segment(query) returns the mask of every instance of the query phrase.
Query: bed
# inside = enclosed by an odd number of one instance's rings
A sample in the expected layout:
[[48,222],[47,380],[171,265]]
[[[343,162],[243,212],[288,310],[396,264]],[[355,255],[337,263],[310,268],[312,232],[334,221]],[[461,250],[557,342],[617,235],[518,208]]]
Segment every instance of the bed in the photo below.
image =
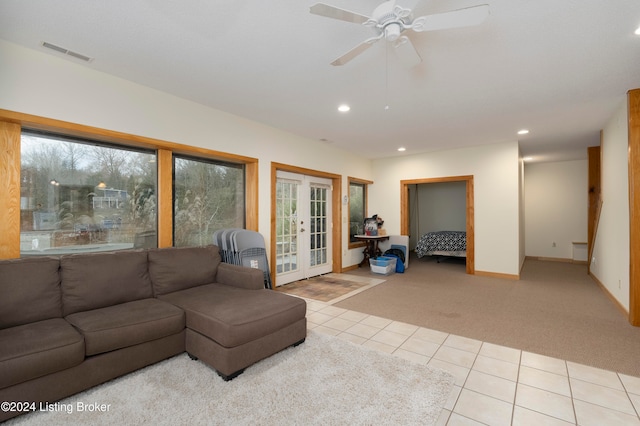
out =
[[419,259],[425,256],[466,257],[466,231],[438,231],[436,232],[427,232],[420,238],[415,251]]

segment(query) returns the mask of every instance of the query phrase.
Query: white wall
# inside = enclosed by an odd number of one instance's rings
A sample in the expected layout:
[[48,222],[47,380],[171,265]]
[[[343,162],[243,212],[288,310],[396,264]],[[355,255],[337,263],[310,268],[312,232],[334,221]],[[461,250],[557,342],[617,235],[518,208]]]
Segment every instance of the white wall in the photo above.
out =
[[525,164],[524,170],[525,226],[525,251],[527,256],[566,259],[573,259],[573,247],[572,242],[587,242],[588,190],[588,160],[583,160]]
[[455,231],[466,231],[466,181],[456,181],[454,182],[442,182],[417,185],[417,191],[413,186],[409,188],[410,210],[410,227],[411,231],[410,242],[410,248],[414,249],[419,239],[424,233],[444,230]]
[[625,99],[617,112],[609,121],[603,129],[603,140],[601,148],[601,156],[602,194],[603,204],[590,267],[592,273],[607,289],[625,309],[629,310],[629,229],[628,142],[627,104]]
[[[371,180],[373,176],[370,161],[320,142],[304,138],[285,132],[109,75],[94,71],[90,67],[6,42],[0,40],[0,108],[90,126],[235,154],[259,158],[259,231],[265,236],[266,244],[270,243],[270,185],[271,161],[342,175],[342,194],[348,194],[347,176]],[[362,257],[361,249],[343,253],[343,267],[358,263]],[[348,209],[343,204],[343,247],[348,247]]]
[[[372,162],[317,141],[304,138],[93,70],[88,66],[5,42],[0,40],[0,108],[141,136],[259,158],[259,230],[270,244],[270,163],[277,162],[343,175],[342,194],[347,194],[347,175],[374,181],[369,190],[369,212],[377,213],[385,219],[385,227],[390,234],[399,234],[400,212],[399,181],[405,179],[466,175],[474,175],[475,191],[475,214],[476,270],[508,274],[518,274],[519,237],[518,186],[518,146],[515,142],[380,160]],[[362,257],[361,249],[351,250],[343,249],[343,267],[359,263]],[[343,248],[348,246],[348,211],[343,205],[342,220]]]
[[380,215],[385,221],[385,227],[390,234],[400,234],[400,180],[435,178],[453,176],[474,175],[475,235],[475,267],[477,271],[514,275],[519,274],[519,259],[520,255],[519,242],[519,157],[518,143],[514,142],[497,144],[374,160],[373,164],[374,184],[369,187],[370,200],[369,211]]

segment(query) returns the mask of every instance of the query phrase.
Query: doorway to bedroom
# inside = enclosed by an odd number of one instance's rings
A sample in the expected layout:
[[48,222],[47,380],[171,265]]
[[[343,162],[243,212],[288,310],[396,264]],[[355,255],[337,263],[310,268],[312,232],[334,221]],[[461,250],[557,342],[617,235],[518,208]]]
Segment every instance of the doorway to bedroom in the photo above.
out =
[[[440,185],[440,189],[450,185],[452,189],[457,187],[459,191],[463,191],[464,201],[449,201],[451,210],[448,214],[447,221],[464,221],[464,228],[466,232],[466,274],[475,274],[475,259],[474,210],[473,176],[453,176],[449,177],[401,180],[401,234],[411,236],[414,245],[420,236],[416,234],[420,228],[418,223],[414,223],[419,219],[414,218],[412,224],[412,206],[417,207],[414,203],[417,192],[416,189],[423,185],[446,183],[448,185]],[[438,206],[439,214],[443,215],[446,210]]]

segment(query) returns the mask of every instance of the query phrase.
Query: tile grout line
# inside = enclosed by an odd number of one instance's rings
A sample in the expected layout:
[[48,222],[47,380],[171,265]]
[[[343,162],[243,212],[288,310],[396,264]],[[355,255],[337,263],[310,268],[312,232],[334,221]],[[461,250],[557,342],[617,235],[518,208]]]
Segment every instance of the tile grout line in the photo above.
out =
[[571,404],[576,426],[578,423],[578,417],[576,408],[575,404],[574,393],[573,387],[569,370],[569,366],[567,365],[565,360],[565,364],[567,369],[567,378],[569,387],[569,391],[571,399]]
[[518,364],[517,371],[516,380],[516,384],[513,399],[512,411],[510,424],[513,425],[514,420],[515,416],[515,409],[517,405],[516,403],[517,399],[518,391],[520,383],[520,375],[522,364],[523,351],[519,350]]
[[[467,389],[467,391],[475,392],[470,389],[466,388],[467,383],[471,372],[477,360],[480,351],[484,343],[484,341],[475,355],[473,363],[471,365],[463,383],[461,386],[461,389],[457,396],[456,401],[453,405],[451,412],[453,414],[458,403],[463,390]],[[440,347],[442,347],[448,338],[452,334],[449,334],[447,338]],[[459,413],[455,414],[468,418],[470,418]],[[477,421],[479,420],[474,419],[470,420]],[[449,419],[447,422],[448,423]]]
[[616,373],[617,376],[621,383],[630,402],[632,407],[634,410],[636,414],[636,416],[640,418],[640,412],[638,408],[633,402],[632,397],[631,399],[630,393],[626,385],[625,384],[624,379],[623,381],[621,376],[620,378],[620,373]]
[[[416,327],[411,333],[407,335],[388,329],[391,324],[395,323],[406,324],[400,321],[396,321],[385,318],[383,318],[389,322],[382,327],[365,324],[378,330],[370,337],[365,337],[354,334],[348,332],[348,330],[335,329],[321,324],[313,323],[317,327],[322,327],[330,329],[336,333],[336,337],[345,333],[364,340],[359,344],[363,345],[368,342],[387,345],[393,348],[390,354],[400,357],[398,349],[410,339],[413,338],[423,342],[437,345],[434,355],[443,347],[447,347],[463,351],[474,355],[474,360],[468,372],[452,407],[446,420],[444,424],[449,422],[459,399],[463,389],[501,401],[507,402],[498,398],[466,388],[469,375],[476,364],[481,351],[488,342],[481,342],[481,345],[477,352],[471,352],[468,350],[445,344],[449,338],[454,335],[436,330],[432,330],[446,335],[441,344],[430,340],[424,340],[416,335],[421,328],[431,330],[425,327],[416,326],[412,324],[407,324]],[[523,366],[523,356],[525,351],[514,348],[508,348],[519,351],[517,370],[516,386],[512,404],[511,405],[511,425],[514,421],[517,393],[521,384],[520,379],[520,373]],[[399,335],[403,337],[402,341],[398,344],[391,344],[371,339],[383,330]],[[574,425],[578,424],[575,403],[576,400],[573,395],[573,388],[571,382],[572,377],[569,372],[567,361],[558,359],[563,363],[569,387],[569,396],[574,417]],[[353,325],[361,324],[368,318],[372,317],[381,318],[374,315],[338,308],[343,311],[339,314],[323,314],[331,317],[331,319],[337,318],[349,313],[354,313],[359,315],[365,315],[356,321],[349,319],[341,318],[354,324]],[[635,413],[635,417],[640,419],[638,411],[632,400],[625,384],[618,372],[613,372],[621,383],[625,393]],[[432,360],[436,359],[439,361],[450,363],[456,367],[458,364],[437,359],[433,356],[429,356],[407,349],[403,350],[413,354],[427,358],[426,362],[427,366]],[[554,371],[548,371],[542,368],[532,366],[531,369],[555,375],[566,377],[562,374],[559,374]],[[323,302],[316,306],[319,308],[314,312],[323,313],[321,311],[333,305]],[[624,414],[629,414],[624,412],[610,408],[606,406],[585,401],[585,403],[597,406]],[[566,396],[561,393],[536,386],[532,387],[561,396]],[[594,383],[591,381],[584,381],[593,385],[615,390],[617,389],[598,383]],[[513,364],[512,362],[497,357],[486,355],[482,355],[494,360],[506,362]],[[538,414],[565,421],[554,416],[540,412],[536,410],[532,410]],[[490,373],[485,373],[495,377],[504,378]],[[524,409],[531,410],[529,408],[523,407]],[[457,412],[456,415],[462,415]],[[468,418],[466,415],[462,417]],[[458,336],[463,338],[465,336]],[[464,366],[459,367],[466,368]],[[577,380],[581,379],[573,378]]]

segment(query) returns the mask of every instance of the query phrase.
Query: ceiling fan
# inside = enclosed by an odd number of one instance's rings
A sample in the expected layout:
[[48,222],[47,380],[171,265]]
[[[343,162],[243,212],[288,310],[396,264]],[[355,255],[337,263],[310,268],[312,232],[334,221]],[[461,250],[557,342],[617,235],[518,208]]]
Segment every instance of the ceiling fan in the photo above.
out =
[[484,4],[446,12],[413,18],[412,10],[396,5],[396,0],[389,0],[382,3],[374,9],[371,17],[326,4],[322,3],[317,3],[310,7],[310,12],[317,15],[363,25],[374,29],[376,35],[364,41],[331,63],[335,66],[343,65],[362,53],[378,41],[383,39],[392,44],[401,59],[409,66],[417,65],[422,59],[407,36],[402,34],[406,31],[420,32],[462,27],[480,24],[489,14],[489,6]]

